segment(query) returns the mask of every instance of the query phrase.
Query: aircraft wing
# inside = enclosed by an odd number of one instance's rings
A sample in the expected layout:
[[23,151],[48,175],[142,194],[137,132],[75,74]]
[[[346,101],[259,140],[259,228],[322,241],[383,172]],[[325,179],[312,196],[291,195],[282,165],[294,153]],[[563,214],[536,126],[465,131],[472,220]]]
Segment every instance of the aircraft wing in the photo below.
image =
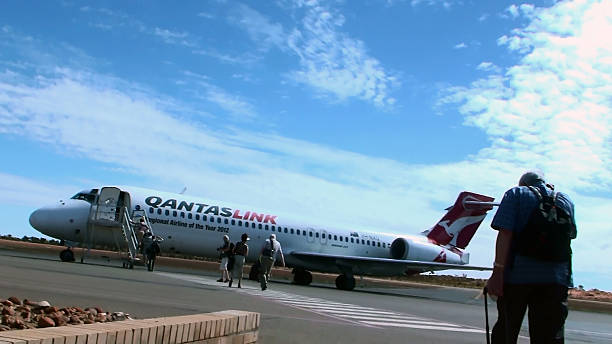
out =
[[312,252],[302,252],[292,251],[290,255],[304,261],[308,261],[317,264],[331,264],[349,266],[355,268],[355,273],[373,273],[384,274],[385,271],[391,271],[412,272],[417,273],[441,270],[477,270],[481,271],[492,270],[492,267],[486,267],[436,262],[430,262],[410,260],[402,260],[387,258],[381,258],[357,256],[349,256],[328,254]]

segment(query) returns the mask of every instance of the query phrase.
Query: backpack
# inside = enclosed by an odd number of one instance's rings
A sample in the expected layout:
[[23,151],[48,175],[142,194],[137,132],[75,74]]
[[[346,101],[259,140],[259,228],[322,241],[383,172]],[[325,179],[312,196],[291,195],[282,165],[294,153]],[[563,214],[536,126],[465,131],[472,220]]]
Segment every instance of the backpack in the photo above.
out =
[[236,243],[234,251],[234,254],[245,256],[247,249],[248,246],[244,243],[241,241],[240,241]]
[[555,202],[558,194],[554,192],[550,195],[544,194],[544,197],[537,188],[529,185],[529,189],[538,197],[539,204],[531,213],[527,223],[523,230],[519,233],[517,243],[517,254],[530,257],[543,261],[554,262],[566,262],[570,260],[572,252],[570,246],[572,229],[573,229],[572,217],[568,214],[566,210],[556,206]]

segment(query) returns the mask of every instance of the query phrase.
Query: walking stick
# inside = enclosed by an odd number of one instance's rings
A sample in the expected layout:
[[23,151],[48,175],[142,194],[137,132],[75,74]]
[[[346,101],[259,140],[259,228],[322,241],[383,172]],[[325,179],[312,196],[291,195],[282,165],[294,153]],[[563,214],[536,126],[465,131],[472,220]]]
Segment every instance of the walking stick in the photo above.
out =
[[487,344],[490,344],[489,325],[488,314],[487,291],[487,287],[485,286],[483,290],[484,299],[485,309],[485,316],[486,332],[486,336]]

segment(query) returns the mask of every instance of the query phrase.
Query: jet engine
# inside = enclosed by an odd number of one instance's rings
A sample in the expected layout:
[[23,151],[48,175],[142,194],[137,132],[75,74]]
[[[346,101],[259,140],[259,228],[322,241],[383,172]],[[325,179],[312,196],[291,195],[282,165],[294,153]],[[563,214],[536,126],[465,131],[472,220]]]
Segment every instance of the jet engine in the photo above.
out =
[[392,242],[390,252],[391,250],[391,257],[394,259],[404,260],[407,259],[409,252],[409,248],[410,246],[409,241],[404,238],[397,238]]

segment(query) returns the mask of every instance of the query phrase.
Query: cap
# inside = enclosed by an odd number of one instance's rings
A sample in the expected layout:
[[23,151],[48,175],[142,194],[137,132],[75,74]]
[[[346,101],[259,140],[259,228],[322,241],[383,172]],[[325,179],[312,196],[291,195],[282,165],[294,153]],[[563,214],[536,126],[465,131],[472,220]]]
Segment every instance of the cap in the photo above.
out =
[[243,233],[241,236],[241,238],[243,241],[247,241],[251,239],[249,238],[247,233]]
[[271,234],[270,237],[270,239],[275,239],[276,237],[276,235],[275,234]]
[[533,186],[539,183],[544,183],[545,181],[543,175],[540,173],[532,171],[530,171],[525,173],[520,177],[518,185],[521,186]]
[[224,235],[223,238],[225,241],[229,241],[229,236],[228,235]]

